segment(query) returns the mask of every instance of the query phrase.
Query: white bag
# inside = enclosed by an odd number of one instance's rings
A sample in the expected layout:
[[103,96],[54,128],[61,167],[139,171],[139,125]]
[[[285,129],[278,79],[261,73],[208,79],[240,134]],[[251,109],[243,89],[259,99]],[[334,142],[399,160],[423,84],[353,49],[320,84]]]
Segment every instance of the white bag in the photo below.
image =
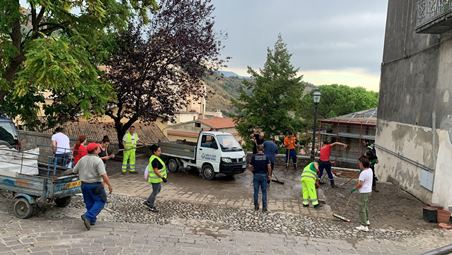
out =
[[147,182],[148,181],[149,173],[149,164],[148,164],[144,171],[144,178]]

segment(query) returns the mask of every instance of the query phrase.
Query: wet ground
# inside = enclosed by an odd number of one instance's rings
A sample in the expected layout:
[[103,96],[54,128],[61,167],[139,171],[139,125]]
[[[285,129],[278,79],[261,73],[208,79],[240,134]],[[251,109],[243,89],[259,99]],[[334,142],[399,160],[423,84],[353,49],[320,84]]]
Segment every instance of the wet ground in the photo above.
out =
[[[388,183],[379,183],[378,188],[381,192],[373,193],[370,199],[370,220],[373,227],[384,228],[389,228],[408,230],[419,230],[436,228],[435,224],[426,223],[422,218],[422,210],[423,204],[409,194],[400,189],[396,186]],[[248,171],[242,174],[231,177],[223,176],[218,176],[215,180],[211,181],[204,180],[194,172],[192,171],[173,174],[169,177],[171,184],[188,193],[193,194],[205,194],[219,200],[224,199],[237,200],[244,199],[249,200],[252,196],[252,174]],[[327,185],[322,185],[319,197],[326,200],[327,208],[331,207],[331,211],[351,219],[353,223],[358,223],[358,194],[350,195],[350,191],[356,182],[354,179],[346,184],[350,177],[356,176],[356,173],[344,172],[337,174],[341,177],[336,178],[336,182],[340,188],[332,189]],[[284,185],[272,182],[269,194],[269,202],[273,200],[277,201],[286,199],[299,200],[300,196],[300,185],[299,178],[301,170],[296,171],[291,168],[287,170],[284,166],[276,166],[275,174],[278,179],[284,182]],[[114,175],[118,175],[119,163],[112,161],[109,166],[109,172]],[[137,162],[140,167],[137,169],[144,169],[145,159],[141,159]]]

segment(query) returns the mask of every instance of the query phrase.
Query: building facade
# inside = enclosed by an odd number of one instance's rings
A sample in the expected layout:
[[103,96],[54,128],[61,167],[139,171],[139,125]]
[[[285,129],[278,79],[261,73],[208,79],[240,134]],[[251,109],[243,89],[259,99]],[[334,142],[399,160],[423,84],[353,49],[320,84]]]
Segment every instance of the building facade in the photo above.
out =
[[349,145],[346,149],[341,146],[334,147],[331,153],[331,158],[337,167],[358,168],[357,166],[359,157],[365,153],[366,147],[363,142],[368,141],[374,144],[377,119],[377,108],[376,108],[366,110],[352,113],[328,119],[324,119],[320,121],[321,139],[319,141],[323,143],[328,140],[332,142],[341,142]]
[[377,166],[377,172],[381,180],[399,183],[401,187],[427,203],[437,203],[444,206],[452,205],[452,169],[449,162],[452,158],[452,21],[452,0],[389,0],[381,78],[376,141],[380,163]]

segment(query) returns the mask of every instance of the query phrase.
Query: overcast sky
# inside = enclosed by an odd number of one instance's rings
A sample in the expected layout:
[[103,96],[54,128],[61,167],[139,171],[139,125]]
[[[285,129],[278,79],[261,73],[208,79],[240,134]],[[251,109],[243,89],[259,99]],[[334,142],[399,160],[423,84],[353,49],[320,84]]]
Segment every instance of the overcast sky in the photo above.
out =
[[246,75],[246,67],[250,66],[254,68],[262,67],[266,57],[266,49],[273,46],[280,32],[292,55],[292,63],[301,70],[305,81],[311,82],[317,85],[337,83],[355,86],[361,86],[377,91],[379,86],[380,66],[382,57],[387,4],[387,0],[282,0],[278,1],[262,0],[213,0],[215,7],[216,29],[228,33],[228,38],[224,43],[225,47],[222,55],[232,57],[226,70],[233,71],[240,75]]

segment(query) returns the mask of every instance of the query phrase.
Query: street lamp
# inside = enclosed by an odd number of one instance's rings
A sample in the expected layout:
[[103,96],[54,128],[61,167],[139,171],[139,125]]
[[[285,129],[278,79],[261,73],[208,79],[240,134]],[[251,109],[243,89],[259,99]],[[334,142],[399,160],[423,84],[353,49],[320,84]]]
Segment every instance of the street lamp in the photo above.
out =
[[321,93],[319,90],[315,90],[313,93],[314,111],[314,121],[313,130],[312,134],[313,134],[312,140],[311,157],[311,161],[314,161],[315,159],[315,146],[316,130],[317,112],[319,102],[320,102]]

